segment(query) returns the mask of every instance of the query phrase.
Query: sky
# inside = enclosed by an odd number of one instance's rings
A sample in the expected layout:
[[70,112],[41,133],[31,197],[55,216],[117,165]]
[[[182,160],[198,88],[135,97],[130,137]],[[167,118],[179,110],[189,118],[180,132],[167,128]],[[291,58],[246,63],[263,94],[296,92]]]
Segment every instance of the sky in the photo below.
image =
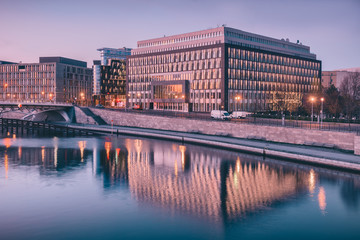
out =
[[0,0],[0,60],[28,63],[37,62],[40,56],[61,56],[86,61],[91,68],[93,60],[100,59],[100,55],[97,49],[103,47],[120,48],[125,47],[136,48],[137,41],[213,28],[225,24],[230,27],[278,39],[289,38],[291,42],[299,41],[310,47],[310,51],[316,54],[318,59],[322,61],[323,70],[331,70],[355,67],[360,67],[360,0],[215,0],[74,0]]

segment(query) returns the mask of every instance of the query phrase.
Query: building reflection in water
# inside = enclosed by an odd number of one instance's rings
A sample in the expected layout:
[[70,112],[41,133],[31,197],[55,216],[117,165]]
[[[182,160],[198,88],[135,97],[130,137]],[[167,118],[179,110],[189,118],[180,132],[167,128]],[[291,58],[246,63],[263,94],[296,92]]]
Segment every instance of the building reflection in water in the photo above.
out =
[[6,176],[8,176],[9,165],[16,166],[20,165],[31,166],[40,166],[40,173],[45,175],[50,174],[54,172],[62,172],[70,170],[75,170],[75,166],[80,166],[84,158],[91,156],[91,152],[85,149],[85,142],[79,143],[79,146],[84,145],[84,148],[58,148],[58,139],[54,138],[50,146],[33,147],[23,146],[17,145],[13,147],[11,146],[13,142],[9,139],[3,139],[0,148],[0,153],[4,151],[4,163],[6,172]]
[[120,147],[116,140],[113,143],[110,139],[106,139],[103,146],[94,145],[93,152],[93,172],[99,177],[103,178],[104,188],[108,189],[107,188],[119,186],[128,186],[128,163],[127,158],[128,154],[126,148]]
[[247,159],[241,161],[239,157],[235,160],[222,158],[220,151],[206,149],[200,152],[200,147],[194,151],[188,151],[186,147],[181,145],[155,144],[137,139],[138,140],[126,140],[125,145],[129,153],[128,158],[128,168],[129,188],[132,194],[138,201],[164,208],[172,212],[179,211],[198,217],[219,221],[235,220],[244,217],[248,213],[261,210],[275,202],[284,201],[293,195],[305,190],[309,184],[308,172],[302,171],[287,170]]
[[[262,161],[260,157],[215,149],[189,145],[185,146],[163,141],[154,141],[128,138],[98,139],[92,141],[86,140],[81,140],[71,143],[72,148],[65,148],[63,143],[70,140],[54,138],[51,143],[41,142],[42,147],[29,147],[28,145],[12,144],[19,139],[5,138],[0,143],[0,160],[4,159],[5,176],[8,177],[12,166],[20,165],[39,166],[41,174],[49,174],[53,172],[72,171],[85,166],[87,160],[92,160],[93,174],[101,180],[105,189],[116,189],[120,186],[125,186],[139,203],[160,208],[173,213],[180,213],[207,220],[223,222],[240,220],[251,214],[271,209],[274,203],[284,203],[292,200],[294,195],[308,192],[312,198],[316,189],[320,189],[317,195],[318,204],[321,211],[325,214],[327,205],[325,187],[318,186],[321,174],[310,168],[299,168],[287,163],[268,160]],[[344,181],[344,185],[349,186],[341,194],[345,196],[353,189],[360,189],[359,180],[353,180],[351,185],[346,185],[348,181]],[[359,201],[358,195],[353,195],[351,205],[356,207]]]

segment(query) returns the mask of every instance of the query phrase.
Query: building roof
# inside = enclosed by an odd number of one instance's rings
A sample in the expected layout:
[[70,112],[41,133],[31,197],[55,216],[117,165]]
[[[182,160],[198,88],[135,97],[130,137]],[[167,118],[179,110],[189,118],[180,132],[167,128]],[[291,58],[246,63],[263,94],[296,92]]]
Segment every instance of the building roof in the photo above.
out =
[[17,63],[11,62],[0,60],[0,65],[7,64],[15,64]]
[[295,43],[290,42],[289,39],[277,39],[236,29],[223,26],[210,29],[187,33],[139,41],[137,43],[137,49],[132,50],[132,55],[142,54],[180,49],[224,43],[236,45],[269,51],[273,51],[285,54],[314,59],[316,59],[316,55],[310,52],[310,47],[303,45],[298,41]]
[[87,63],[86,62],[73,59],[57,56],[53,57],[40,57],[39,59],[39,63],[48,63],[53,62],[65,64],[72,65],[80,67],[87,67]]

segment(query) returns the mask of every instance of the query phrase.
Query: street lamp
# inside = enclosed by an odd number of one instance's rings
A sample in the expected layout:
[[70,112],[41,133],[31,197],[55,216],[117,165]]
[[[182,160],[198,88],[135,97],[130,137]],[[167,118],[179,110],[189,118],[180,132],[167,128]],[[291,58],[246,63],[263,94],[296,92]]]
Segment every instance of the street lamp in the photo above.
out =
[[319,100],[321,100],[321,116],[320,114],[321,118],[321,127],[322,129],[323,117],[323,106],[324,98],[323,97]]
[[42,102],[44,102],[44,98],[45,92],[43,91],[41,92],[42,96]]
[[236,102],[235,101],[236,111],[238,110],[238,103],[241,99],[241,97],[240,96],[236,96],[235,98]]
[[81,99],[81,101],[84,106],[84,98],[85,100],[84,93],[82,92],[80,93]]
[[312,109],[311,118],[311,122],[313,122],[313,104],[315,100],[315,98],[313,97],[311,97]]
[[6,96],[5,92],[7,91],[8,83],[5,83],[4,86],[4,98],[5,100]]
[[[141,100],[140,96],[141,98],[141,93],[137,93],[138,98],[137,98],[139,101],[138,107],[140,108]],[[138,102],[138,101],[137,100],[137,102]]]
[[53,94],[51,93],[49,94],[50,102],[52,102],[52,100]]

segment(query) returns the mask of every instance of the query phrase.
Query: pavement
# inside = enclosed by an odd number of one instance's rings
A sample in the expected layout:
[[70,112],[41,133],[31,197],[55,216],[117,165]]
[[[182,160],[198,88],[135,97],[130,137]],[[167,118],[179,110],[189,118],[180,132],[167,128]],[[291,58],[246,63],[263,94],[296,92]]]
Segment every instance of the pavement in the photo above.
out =
[[330,148],[300,145],[275,142],[271,142],[260,140],[235,138],[227,136],[208,135],[192,132],[182,132],[162,130],[130,127],[102,125],[72,124],[68,127],[82,128],[95,131],[111,133],[126,134],[150,137],[162,138],[171,140],[188,142],[232,149],[236,149],[259,154],[265,154],[268,156],[279,157],[293,159],[301,161],[311,162],[315,164],[326,165],[334,167],[346,168],[352,170],[360,171],[360,156],[354,154],[353,152]]

